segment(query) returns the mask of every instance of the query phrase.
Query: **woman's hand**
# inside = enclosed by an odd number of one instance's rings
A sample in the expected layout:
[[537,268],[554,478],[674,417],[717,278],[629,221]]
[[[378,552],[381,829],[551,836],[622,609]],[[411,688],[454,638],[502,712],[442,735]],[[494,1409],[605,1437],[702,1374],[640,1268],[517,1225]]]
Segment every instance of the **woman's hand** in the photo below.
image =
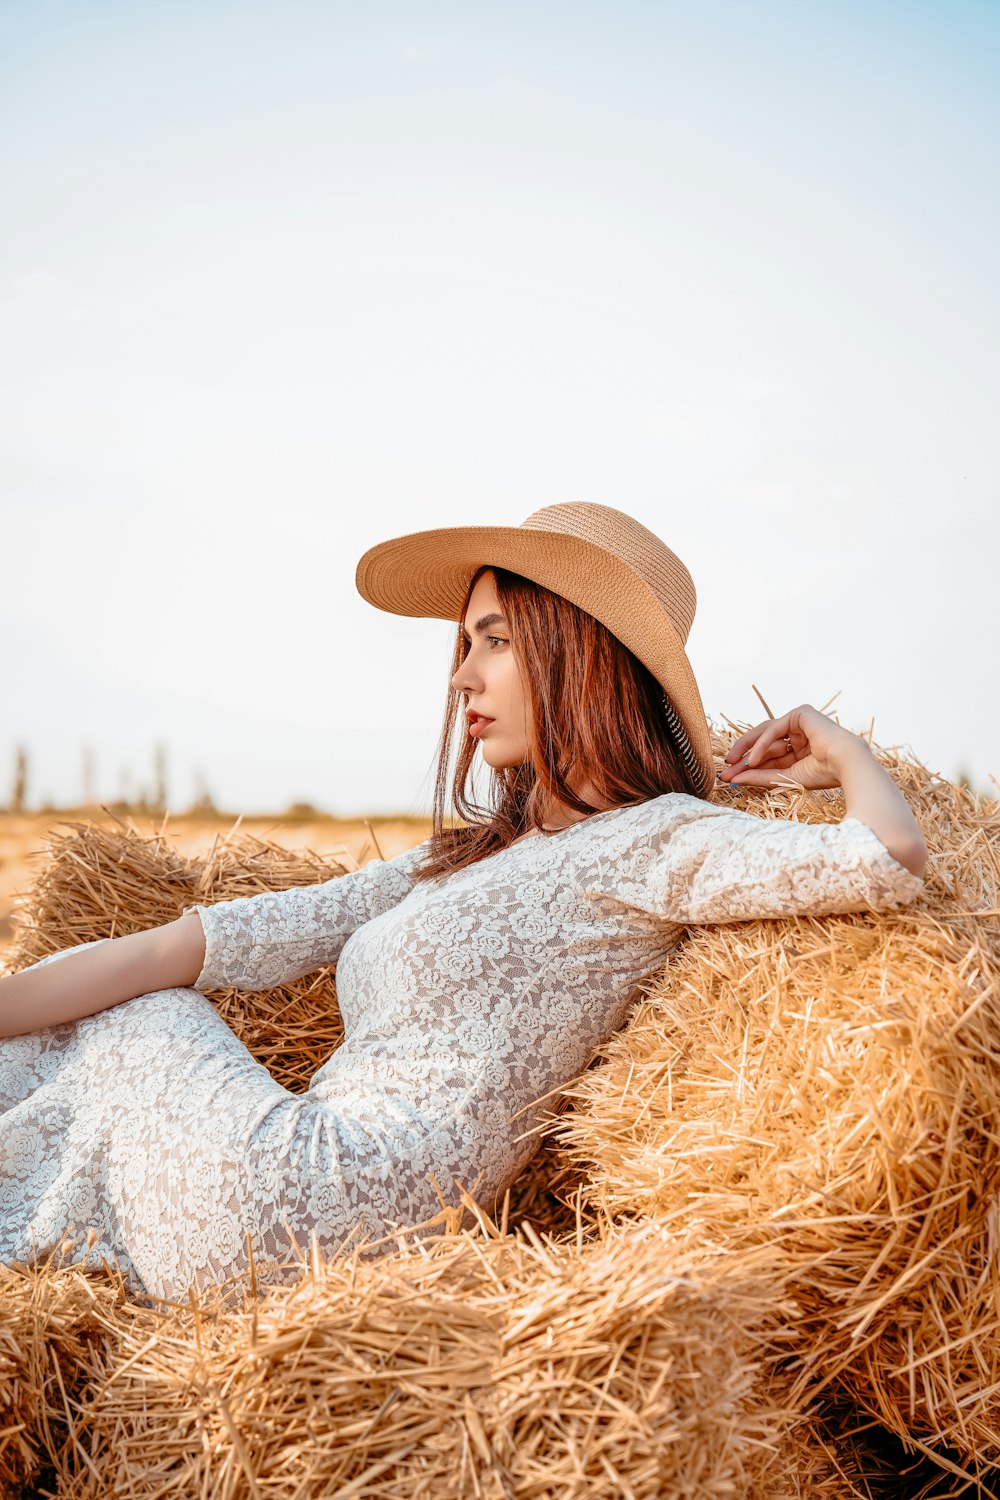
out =
[[846,817],[865,822],[893,857],[914,875],[923,876],[929,854],[910,807],[865,740],[837,724],[810,705],[804,705],[777,719],[769,720],[744,733],[733,743],[720,776],[723,784],[769,787],[794,784],[810,789],[843,786]]
[[865,742],[810,705],[802,705],[779,718],[767,720],[742,734],[730,748],[720,775],[725,785],[772,787],[794,783],[809,790],[841,786],[844,755],[854,755]]

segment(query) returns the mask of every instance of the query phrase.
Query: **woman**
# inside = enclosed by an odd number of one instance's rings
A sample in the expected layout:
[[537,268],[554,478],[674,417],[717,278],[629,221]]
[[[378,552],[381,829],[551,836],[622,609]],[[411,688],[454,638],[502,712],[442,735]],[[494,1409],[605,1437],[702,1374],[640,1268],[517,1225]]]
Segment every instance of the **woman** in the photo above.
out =
[[[533,1153],[539,1116],[625,1018],[638,983],[662,965],[686,924],[890,908],[918,894],[927,851],[908,806],[864,742],[806,705],[737,738],[718,774],[723,786],[843,786],[848,810],[839,826],[761,819],[710,797],[717,780],[704,712],[684,647],[694,613],[694,585],[679,558],[636,521],[606,506],[572,504],[544,508],[516,528],[460,528],[401,537],[370,550],[358,566],[358,588],[374,605],[405,615],[436,615],[461,621],[438,769],[433,837],[414,851],[313,887],[196,907],[161,928],[63,953],[0,984],[0,1261],[26,1258],[76,1224],[81,1258],[116,1260],[138,1290],[181,1297],[189,1285],[241,1273],[250,1237],[257,1262],[284,1259],[314,1234],[328,1253],[352,1241],[393,1243],[393,1229],[429,1220],[465,1186],[490,1208]],[[200,991],[230,985],[260,991],[335,961],[346,1039],[300,1096],[287,1093],[250,1056]],[[467,720],[450,801],[469,826],[446,827],[451,733],[460,706]],[[468,779],[480,756],[492,780],[487,806],[475,802]]]

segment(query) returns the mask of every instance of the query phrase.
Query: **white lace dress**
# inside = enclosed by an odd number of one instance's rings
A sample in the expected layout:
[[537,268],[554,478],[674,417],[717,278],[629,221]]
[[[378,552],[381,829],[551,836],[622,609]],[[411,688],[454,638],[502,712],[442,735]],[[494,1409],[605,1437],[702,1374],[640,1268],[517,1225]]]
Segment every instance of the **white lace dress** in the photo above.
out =
[[[117,1261],[137,1291],[182,1297],[190,1284],[237,1275],[245,1266],[248,1230],[258,1263],[291,1260],[289,1235],[306,1248],[313,1232],[327,1253],[358,1237],[374,1241],[434,1216],[462,1183],[489,1209],[532,1154],[539,1115],[625,1018],[638,981],[662,965],[686,924],[891,908],[912,900],[924,883],[895,861],[868,826],[851,817],[834,826],[773,821],[676,793],[598,815],[551,835],[530,837],[466,870],[415,884],[411,875],[427,846],[315,886],[199,907],[208,953],[195,987],[153,992],[82,1020],[0,1043],[0,1262],[28,1259],[75,1225],[78,1259]],[[346,1038],[299,1096],[287,1092],[254,1060],[199,990],[219,986],[265,989],[335,961]]]

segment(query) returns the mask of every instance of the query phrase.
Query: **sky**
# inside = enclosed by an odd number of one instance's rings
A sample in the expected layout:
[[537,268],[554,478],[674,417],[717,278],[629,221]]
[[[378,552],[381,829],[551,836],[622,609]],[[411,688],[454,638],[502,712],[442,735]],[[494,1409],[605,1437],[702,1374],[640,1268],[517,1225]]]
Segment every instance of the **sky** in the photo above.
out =
[[383,538],[439,525],[518,524],[539,506],[578,499],[617,506],[653,529],[690,567],[699,598],[688,650],[710,718],[759,722],[755,683],[775,713],[832,699],[841,722],[985,788],[1000,771],[998,551],[1000,538],[1000,6],[990,3],[647,3],[368,4],[202,0],[0,0],[0,804],[6,798],[18,744],[30,752],[29,801],[76,802],[88,778],[103,800],[150,788],[156,746],[166,749],[170,806],[180,811],[202,790],[233,812],[277,811],[298,800],[344,814],[425,810],[445,699],[453,626],[381,614],[355,593],[359,556]]

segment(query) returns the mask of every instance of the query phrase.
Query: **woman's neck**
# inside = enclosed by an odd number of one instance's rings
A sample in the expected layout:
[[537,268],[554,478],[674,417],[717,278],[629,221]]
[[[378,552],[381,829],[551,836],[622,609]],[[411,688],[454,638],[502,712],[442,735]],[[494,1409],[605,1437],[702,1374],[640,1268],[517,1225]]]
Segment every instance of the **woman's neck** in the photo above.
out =
[[[534,826],[545,833],[558,831],[584,819],[591,815],[579,811],[563,803],[554,801],[543,805],[540,816],[536,817]],[[588,781],[579,790],[573,786],[573,791],[597,811],[608,811],[613,805],[597,795],[595,788]]]

